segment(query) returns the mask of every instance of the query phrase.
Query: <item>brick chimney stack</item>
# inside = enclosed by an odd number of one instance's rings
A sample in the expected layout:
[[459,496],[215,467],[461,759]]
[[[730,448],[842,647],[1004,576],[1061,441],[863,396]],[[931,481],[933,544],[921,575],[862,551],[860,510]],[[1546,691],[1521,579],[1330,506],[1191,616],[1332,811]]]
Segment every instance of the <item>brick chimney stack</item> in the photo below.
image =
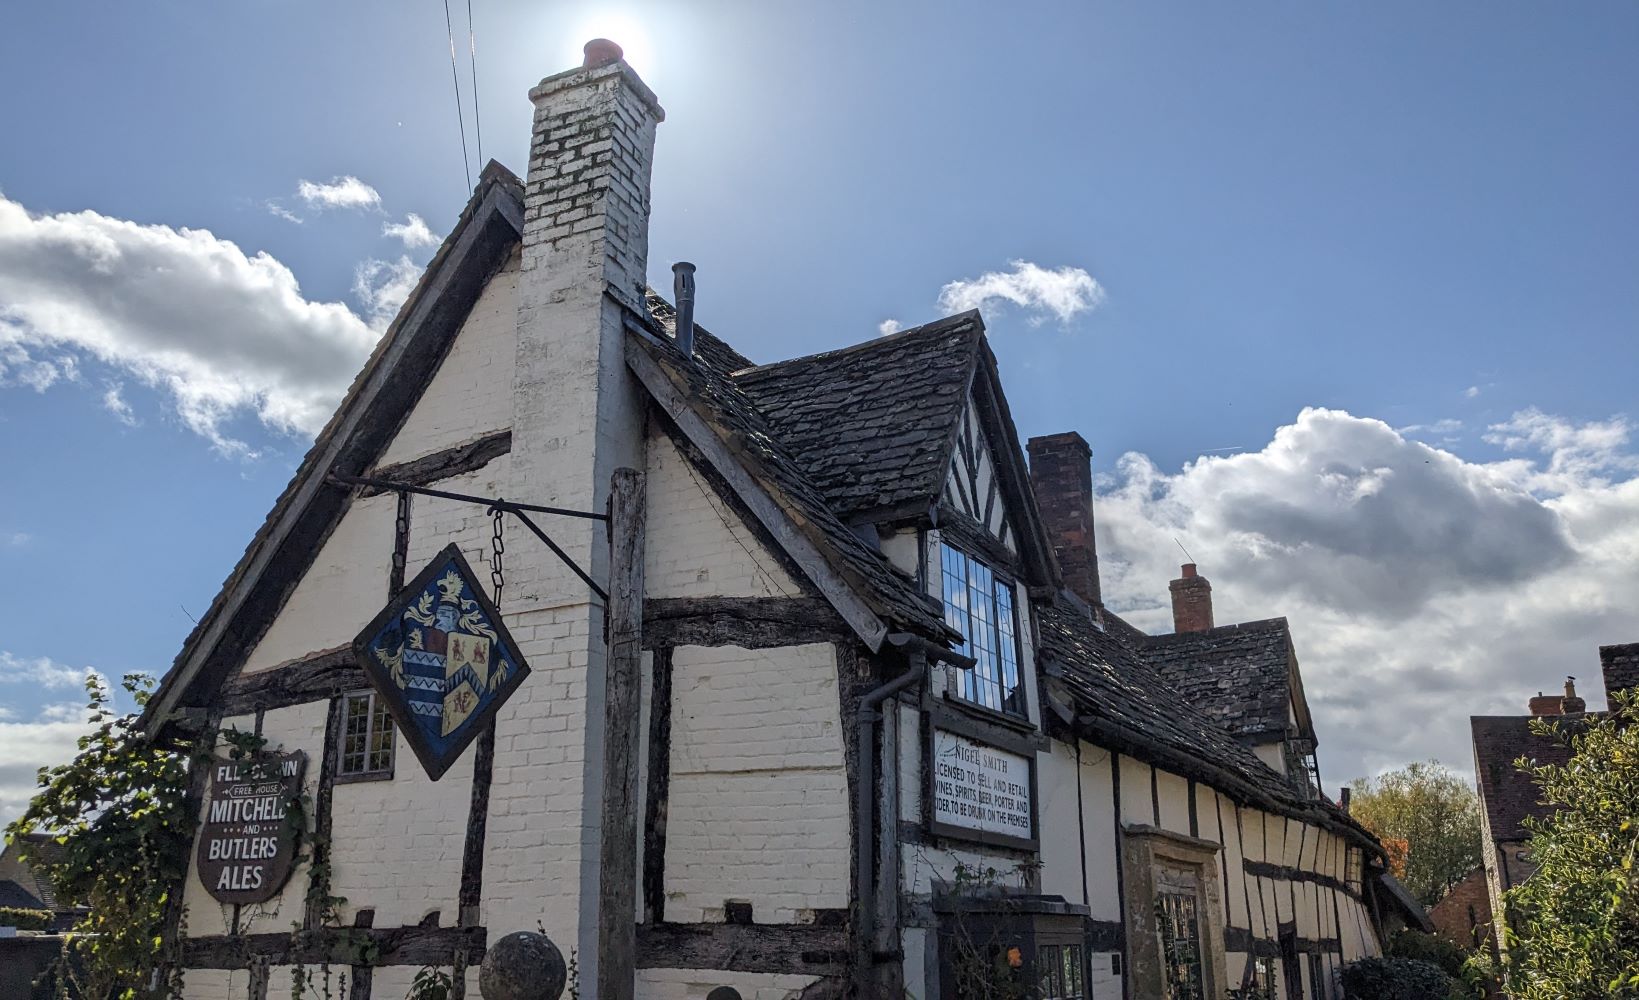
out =
[[1181,566],[1181,577],[1170,582],[1175,633],[1206,631],[1214,627],[1210,581],[1198,575],[1196,563],[1188,563]]
[[1540,693],[1530,699],[1528,705],[1531,715],[1536,717],[1555,716],[1563,714],[1563,696],[1559,695],[1550,696]]
[[1577,696],[1573,677],[1567,677],[1565,684],[1565,693],[1561,703],[1561,714],[1579,714],[1586,712],[1586,705],[1585,700]]
[[1066,586],[1088,603],[1097,606],[1102,604],[1094,530],[1093,499],[1089,444],[1076,432],[1066,432],[1031,438],[1027,443],[1033,490]]

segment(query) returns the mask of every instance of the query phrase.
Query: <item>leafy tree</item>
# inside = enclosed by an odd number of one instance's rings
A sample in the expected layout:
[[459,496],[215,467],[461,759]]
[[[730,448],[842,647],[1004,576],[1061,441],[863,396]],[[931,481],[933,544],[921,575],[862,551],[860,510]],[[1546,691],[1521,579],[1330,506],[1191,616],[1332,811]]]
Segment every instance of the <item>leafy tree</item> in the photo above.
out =
[[1480,863],[1481,835],[1477,795],[1466,781],[1435,760],[1418,762],[1371,779],[1361,778],[1351,783],[1351,814],[1386,843],[1399,840],[1406,845],[1403,871],[1396,872],[1413,896],[1424,905],[1431,905]]
[[[22,857],[48,880],[57,899],[89,908],[70,931],[64,955],[55,968],[59,995],[73,994],[91,1000],[147,1000],[171,995],[176,984],[163,975],[169,931],[181,921],[182,911],[170,898],[185,873],[195,818],[186,810],[189,754],[157,747],[144,737],[135,714],[117,715],[109,687],[94,673],[86,679],[91,731],[78,740],[78,755],[69,763],[39,770],[39,788],[27,811],[6,830],[9,840],[40,831],[54,839],[61,849],[31,854],[27,840],[21,844]],[[154,688],[153,678],[135,674],[125,676],[122,686],[141,708]]]
[[1533,732],[1569,747],[1571,756],[1565,765],[1535,764],[1523,758],[1516,764],[1534,778],[1544,802],[1556,809],[1546,820],[1527,820],[1530,859],[1538,866],[1533,874],[1505,894],[1508,992],[1519,1000],[1639,998],[1639,870],[1634,863],[1639,846],[1639,724],[1639,699],[1632,693],[1616,693],[1610,714],[1571,721],[1532,720]]

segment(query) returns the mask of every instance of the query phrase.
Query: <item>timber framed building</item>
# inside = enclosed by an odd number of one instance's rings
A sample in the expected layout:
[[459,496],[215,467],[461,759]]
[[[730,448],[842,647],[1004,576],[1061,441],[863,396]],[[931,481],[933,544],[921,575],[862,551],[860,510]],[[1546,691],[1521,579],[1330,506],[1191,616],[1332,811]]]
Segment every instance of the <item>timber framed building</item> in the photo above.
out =
[[[1341,964],[1379,951],[1379,844],[1318,792],[1312,726],[1285,620],[1214,627],[1208,584],[1189,567],[1173,587],[1180,635],[1147,637],[1101,603],[1087,446],[1075,433],[1034,439],[1022,450],[980,315],[971,311],[840,351],[758,366],[647,288],[649,179],[660,104],[611,45],[594,42],[585,65],[538,84],[527,181],[491,163],[450,234],[184,648],[146,712],[151,733],[184,741],[233,727],[307,756],[309,846],[282,891],[257,904],[223,904],[193,872],[182,889],[186,996],[258,1000],[282,993],[296,965],[347,971],[352,1000],[403,997],[421,965],[454,967],[457,991],[476,998],[476,966],[489,942],[539,926],[578,961],[581,996],[684,999],[728,986],[744,997],[958,997],[967,975],[1019,976],[1039,997],[1206,999],[1258,984],[1285,998],[1336,998]],[[453,544],[485,575],[492,564],[492,512],[453,493],[610,514],[611,522],[535,514],[606,599],[510,516],[498,613],[530,672],[440,780],[430,780],[349,644],[416,569]],[[360,478],[442,492],[440,497],[358,485]]]

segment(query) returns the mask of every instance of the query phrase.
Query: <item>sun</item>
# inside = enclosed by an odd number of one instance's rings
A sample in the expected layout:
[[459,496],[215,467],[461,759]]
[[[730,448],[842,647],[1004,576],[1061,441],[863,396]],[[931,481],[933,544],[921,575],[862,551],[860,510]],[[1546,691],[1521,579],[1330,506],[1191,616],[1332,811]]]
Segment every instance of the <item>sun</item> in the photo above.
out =
[[596,38],[607,38],[621,46],[626,62],[647,79],[655,74],[657,68],[654,59],[654,52],[647,32],[642,21],[629,12],[605,9],[590,12],[577,21],[567,40],[569,64],[577,66],[583,57],[582,48],[587,41]]

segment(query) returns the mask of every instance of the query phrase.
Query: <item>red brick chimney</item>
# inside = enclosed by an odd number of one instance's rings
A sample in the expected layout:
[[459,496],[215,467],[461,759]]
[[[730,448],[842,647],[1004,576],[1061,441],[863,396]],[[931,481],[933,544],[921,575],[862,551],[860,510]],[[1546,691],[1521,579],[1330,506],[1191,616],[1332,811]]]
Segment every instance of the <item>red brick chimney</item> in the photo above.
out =
[[1181,577],[1170,582],[1175,633],[1206,631],[1214,627],[1211,593],[1211,585],[1207,579],[1198,575],[1196,564],[1188,563],[1181,566]]
[[1031,438],[1027,444],[1033,489],[1057,561],[1067,587],[1090,604],[1097,606],[1102,603],[1094,531],[1093,499],[1089,444],[1076,432],[1066,432]]
[[1563,715],[1562,701],[1564,696],[1559,695],[1548,696],[1540,692],[1537,696],[1530,698],[1528,705],[1531,715],[1537,717]]

